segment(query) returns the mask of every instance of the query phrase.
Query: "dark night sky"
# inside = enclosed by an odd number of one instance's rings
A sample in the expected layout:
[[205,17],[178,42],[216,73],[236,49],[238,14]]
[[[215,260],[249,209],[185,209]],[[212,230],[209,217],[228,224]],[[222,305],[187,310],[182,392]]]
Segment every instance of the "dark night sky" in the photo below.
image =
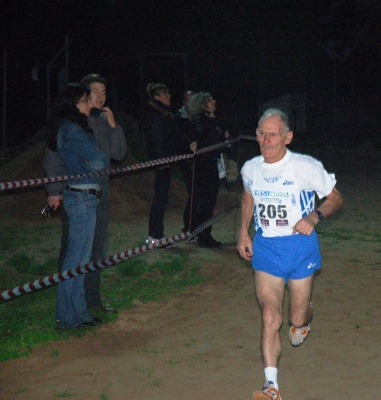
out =
[[[217,100],[219,107],[234,120],[238,128],[248,128],[257,118],[257,105],[277,96],[298,92],[306,94],[309,121],[314,121],[314,129],[331,129],[334,88],[334,72],[336,66],[337,119],[336,124],[343,129],[349,125],[354,129],[373,126],[369,119],[380,114],[379,98],[381,51],[381,3],[377,0],[341,0],[319,1],[313,0],[211,1],[128,1],[124,0],[82,1],[63,1],[13,0],[2,10],[0,43],[2,49],[6,48],[8,56],[8,106],[7,127],[11,134],[18,136],[28,122],[28,131],[34,131],[44,123],[46,102],[46,64],[64,44],[65,33],[71,38],[69,81],[79,80],[89,72],[99,72],[109,79],[109,104],[139,117],[141,83],[140,70],[140,53],[186,53],[188,58],[188,87],[197,90],[209,90]],[[147,59],[143,84],[157,80],[168,84],[177,108],[183,88],[183,66],[181,57],[158,57]],[[31,68],[39,66],[39,82],[31,82]],[[23,111],[24,117],[20,118],[20,98]]]

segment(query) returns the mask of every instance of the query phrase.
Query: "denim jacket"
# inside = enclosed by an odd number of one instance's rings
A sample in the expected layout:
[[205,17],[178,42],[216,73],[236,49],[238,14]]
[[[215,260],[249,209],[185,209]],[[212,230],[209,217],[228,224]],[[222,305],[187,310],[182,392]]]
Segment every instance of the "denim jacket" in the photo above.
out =
[[[80,126],[66,119],[62,123],[58,131],[57,140],[57,152],[63,161],[65,170],[68,175],[92,173],[107,169],[108,161],[106,155],[102,152],[97,150],[94,137],[90,133],[86,133]],[[99,177],[85,177],[87,178],[69,180],[68,184],[72,185],[77,184],[99,183]]]
[[[94,131],[95,144],[108,158],[112,158],[119,161],[125,157],[127,150],[127,146],[124,132],[121,126],[119,125],[115,128],[111,128],[103,114],[98,115],[100,116],[88,116],[89,125]],[[57,152],[48,147],[46,149],[43,164],[47,178],[48,177],[67,175],[61,158]],[[61,181],[47,184],[45,186],[49,196],[56,196],[63,192],[66,185],[67,181]],[[100,177],[100,181],[99,183],[102,191],[107,192],[109,176],[105,175]],[[111,166],[108,160],[107,169]]]

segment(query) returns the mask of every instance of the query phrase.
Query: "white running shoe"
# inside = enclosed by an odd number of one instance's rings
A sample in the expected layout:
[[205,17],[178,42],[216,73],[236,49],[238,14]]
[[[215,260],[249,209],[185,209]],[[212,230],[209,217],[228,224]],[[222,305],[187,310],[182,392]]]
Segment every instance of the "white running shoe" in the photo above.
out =
[[301,345],[307,337],[310,331],[310,324],[306,324],[305,326],[298,328],[292,325],[290,328],[289,337],[289,339],[291,343],[294,347]]
[[279,391],[274,387],[274,383],[271,381],[267,381],[264,385],[262,391],[258,391],[254,392],[253,396],[253,400],[282,400],[280,396]]

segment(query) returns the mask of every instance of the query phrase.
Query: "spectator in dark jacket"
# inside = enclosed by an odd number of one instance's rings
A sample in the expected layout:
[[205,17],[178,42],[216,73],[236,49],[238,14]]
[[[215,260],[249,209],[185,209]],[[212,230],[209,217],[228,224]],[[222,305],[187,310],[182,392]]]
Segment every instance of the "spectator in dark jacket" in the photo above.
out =
[[[176,138],[174,120],[170,107],[171,103],[171,96],[166,85],[158,83],[151,83],[147,85],[147,90],[149,97],[149,102],[145,112],[142,128],[143,133],[145,136],[148,153],[151,159],[155,159],[167,157],[176,154]],[[154,197],[151,206],[149,220],[147,243],[152,243],[164,238],[164,215],[168,201],[168,198],[173,168],[171,164],[157,167],[154,188]]]
[[[204,153],[196,156],[194,179],[194,188],[191,224],[191,229],[193,230],[213,216],[216,203],[219,186],[219,174],[217,165],[217,161],[220,156],[221,150]],[[188,106],[188,112],[191,116],[191,136],[197,143],[197,149],[211,146],[222,142],[229,138],[229,132],[221,128],[215,115],[216,107],[216,102],[209,93],[201,92],[192,96]],[[211,235],[211,226],[201,232],[198,236],[198,243],[200,247],[213,248],[221,246],[221,242],[216,241]]]
[[[191,152],[190,146],[194,141],[191,136],[190,126],[191,118],[187,110],[190,99],[196,93],[192,91],[185,91],[183,98],[183,105],[174,116],[176,129],[176,135],[178,154],[186,154]],[[191,200],[192,190],[192,183],[193,159],[187,159],[177,163],[182,174],[184,182],[186,186],[188,196],[183,218],[184,225],[183,232],[189,231],[190,227]]]

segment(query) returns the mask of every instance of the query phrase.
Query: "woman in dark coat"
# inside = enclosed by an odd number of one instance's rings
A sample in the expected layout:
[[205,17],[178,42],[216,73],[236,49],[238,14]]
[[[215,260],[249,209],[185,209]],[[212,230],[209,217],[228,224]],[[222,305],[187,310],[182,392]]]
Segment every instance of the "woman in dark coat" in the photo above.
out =
[[[195,229],[204,222],[213,216],[216,203],[219,186],[219,173],[217,165],[217,161],[220,157],[221,149],[201,154],[196,156],[195,166],[193,196],[191,226],[191,230]],[[199,149],[217,144],[223,142],[229,137],[229,133],[221,128],[215,115],[216,107],[216,102],[208,92],[200,92],[191,97],[188,107],[188,113],[192,116],[191,121],[191,137],[197,144],[197,149]],[[216,241],[211,235],[211,226],[201,232],[198,236],[198,243],[201,247],[212,248],[221,246],[221,242]]]

